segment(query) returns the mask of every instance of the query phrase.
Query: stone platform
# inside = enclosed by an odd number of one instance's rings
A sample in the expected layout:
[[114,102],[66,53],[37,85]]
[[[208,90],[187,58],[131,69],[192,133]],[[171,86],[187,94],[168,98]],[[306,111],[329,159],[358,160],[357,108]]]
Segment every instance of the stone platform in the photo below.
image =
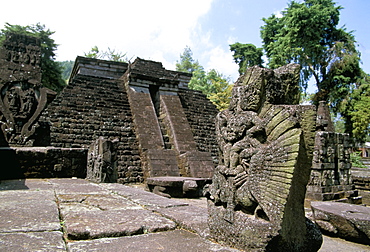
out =
[[[120,184],[96,184],[80,179],[29,179],[25,180],[4,180],[0,182],[0,251],[149,251],[239,251],[216,243],[211,241],[207,222],[208,216],[205,199],[171,199],[154,194],[132,186],[127,186]],[[324,243],[320,251],[370,251],[370,246],[351,243],[336,238],[324,237]]]
[[199,197],[203,196],[203,189],[206,184],[210,184],[212,182],[210,178],[181,177],[177,176],[178,177],[172,176],[167,176],[163,177],[155,177],[147,178],[146,182],[149,190],[159,195],[166,197],[172,197],[181,198],[185,197],[188,198]]

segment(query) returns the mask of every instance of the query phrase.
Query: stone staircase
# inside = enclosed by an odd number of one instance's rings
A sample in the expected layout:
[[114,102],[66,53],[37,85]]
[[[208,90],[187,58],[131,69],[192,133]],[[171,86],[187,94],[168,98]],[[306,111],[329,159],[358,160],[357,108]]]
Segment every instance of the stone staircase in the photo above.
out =
[[164,149],[173,149],[173,146],[171,142],[170,141],[170,135],[169,137],[164,121],[164,119],[160,117],[158,118],[160,129],[161,127],[161,132],[164,144]]

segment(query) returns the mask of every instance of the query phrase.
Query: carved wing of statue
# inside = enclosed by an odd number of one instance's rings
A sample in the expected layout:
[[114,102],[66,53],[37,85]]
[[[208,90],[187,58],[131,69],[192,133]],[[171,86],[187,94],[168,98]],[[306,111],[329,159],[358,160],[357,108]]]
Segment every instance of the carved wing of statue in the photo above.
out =
[[299,169],[307,169],[300,166],[301,162],[306,162],[306,152],[304,145],[303,131],[300,127],[300,120],[298,111],[292,106],[276,105],[271,105],[263,109],[259,116],[267,122],[266,129],[267,141],[258,152],[252,157],[249,169],[249,178],[248,185],[251,193],[258,205],[255,212],[256,216],[271,221],[280,219],[285,212],[283,208],[290,197],[294,197],[294,186],[299,186],[300,181],[293,181],[293,173],[295,178],[298,173],[298,180],[299,180]]

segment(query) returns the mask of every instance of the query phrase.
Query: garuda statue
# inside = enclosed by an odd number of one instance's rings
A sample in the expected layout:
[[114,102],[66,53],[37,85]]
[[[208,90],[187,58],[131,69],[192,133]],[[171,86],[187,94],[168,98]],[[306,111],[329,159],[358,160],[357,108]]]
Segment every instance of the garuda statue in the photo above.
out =
[[238,79],[233,88],[232,99],[228,110],[221,111],[216,118],[216,130],[220,153],[220,162],[215,171],[212,184],[205,190],[208,200],[209,224],[211,233],[216,240],[247,251],[317,251],[320,247],[322,242],[321,233],[312,222],[305,218],[303,206],[306,188],[309,179],[314,141],[316,113],[314,106],[304,106],[298,105],[300,93],[298,84],[300,67],[296,64],[290,64],[283,67],[273,70],[256,67],[249,68],[245,74]]

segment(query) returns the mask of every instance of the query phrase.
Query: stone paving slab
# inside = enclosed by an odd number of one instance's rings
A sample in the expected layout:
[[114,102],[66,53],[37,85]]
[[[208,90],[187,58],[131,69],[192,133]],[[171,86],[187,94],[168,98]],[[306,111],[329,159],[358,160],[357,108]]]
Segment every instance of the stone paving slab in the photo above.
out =
[[1,200],[0,209],[0,232],[30,232],[53,231],[60,230],[61,228],[58,209],[53,191],[47,191],[43,190],[39,191],[25,190],[13,190],[9,191],[0,191],[0,202]]
[[[70,251],[218,251],[238,251],[220,245],[203,238],[208,236],[206,224],[207,209],[205,199],[174,199],[165,198],[131,186],[126,186],[119,184],[96,184],[80,179],[28,179],[25,180],[0,181],[0,251],[66,251],[61,231],[61,224],[67,225],[65,229],[91,237],[122,235],[134,235],[112,238],[102,238],[80,241],[66,240]],[[334,251],[338,252],[347,251],[370,251],[370,246],[347,242],[341,239],[324,236],[324,242],[320,252]],[[185,229],[193,230],[194,233],[177,229],[181,226]],[[123,228],[124,223],[128,223],[129,228]],[[124,229],[128,230],[126,234],[120,234]],[[57,202],[60,207],[61,215],[59,215]],[[118,226],[117,230],[111,228],[115,225]],[[63,216],[65,220],[58,218]]]
[[127,237],[113,238],[107,238],[95,240],[72,242],[68,244],[69,250],[71,252],[80,252],[84,251],[95,252],[128,251],[143,252],[147,251],[148,252],[202,252],[213,251],[224,252],[231,251],[235,252],[240,251],[227,247],[225,247],[202,238],[195,234],[184,230],[176,230],[172,231],[150,234]]
[[65,243],[63,239],[63,233],[58,231],[52,232],[38,232],[16,233],[0,233],[0,251],[5,252],[19,252],[42,251],[61,251],[67,251]]
[[167,208],[157,210],[160,214],[171,219],[175,220],[177,224],[181,227],[186,229],[191,230],[197,233],[201,236],[206,238],[210,238],[210,231],[208,225],[208,210],[201,207],[193,206],[179,206],[181,207]]
[[311,202],[311,206],[313,211],[313,216],[316,223],[323,231],[331,233],[337,236],[345,239],[354,241],[365,244],[370,245],[370,208],[364,206],[345,203],[331,202]]
[[176,222],[144,209],[132,209],[110,210],[102,210],[98,208],[87,205],[77,204],[61,204],[61,215],[64,222],[65,231],[69,240],[93,239],[105,237],[110,237],[127,236],[148,233],[172,230],[176,228]]
[[355,243],[344,240],[339,238],[335,238],[326,236],[323,236],[323,244],[319,251],[317,252],[366,252],[370,251],[370,246]]
[[6,180],[0,181],[0,191],[7,190],[37,190],[35,191],[44,190],[51,190],[53,189],[53,185],[46,179],[20,179],[16,180]]
[[141,189],[131,187],[120,184],[115,184],[99,184],[103,187],[134,202],[147,208],[153,210],[161,208],[168,208],[182,206],[186,206],[190,204],[186,203],[154,194],[155,193],[148,192]]
[[[89,239],[94,239],[104,237],[112,237],[132,235],[161,231],[172,230],[176,228],[176,223],[169,219],[145,209],[140,205],[118,194],[113,194],[107,187],[114,184],[96,184],[80,180],[50,180],[53,184],[59,200],[60,208],[60,212],[68,239],[74,240]],[[115,187],[119,188],[121,192],[131,188],[123,185],[115,184]],[[127,194],[142,195],[141,191],[134,188],[133,192],[128,190]]]
[[56,194],[108,194],[111,193],[98,185],[99,184],[92,183],[86,180],[80,179],[49,179],[50,182],[53,186]]
[[99,210],[109,210],[132,209],[142,209],[141,205],[136,204],[129,200],[117,195],[111,194],[94,194],[96,195],[88,194],[58,194],[57,197],[59,201],[61,208],[65,208],[69,206],[65,203],[76,203],[73,205],[78,206],[80,203],[80,206],[90,206],[94,209]]

